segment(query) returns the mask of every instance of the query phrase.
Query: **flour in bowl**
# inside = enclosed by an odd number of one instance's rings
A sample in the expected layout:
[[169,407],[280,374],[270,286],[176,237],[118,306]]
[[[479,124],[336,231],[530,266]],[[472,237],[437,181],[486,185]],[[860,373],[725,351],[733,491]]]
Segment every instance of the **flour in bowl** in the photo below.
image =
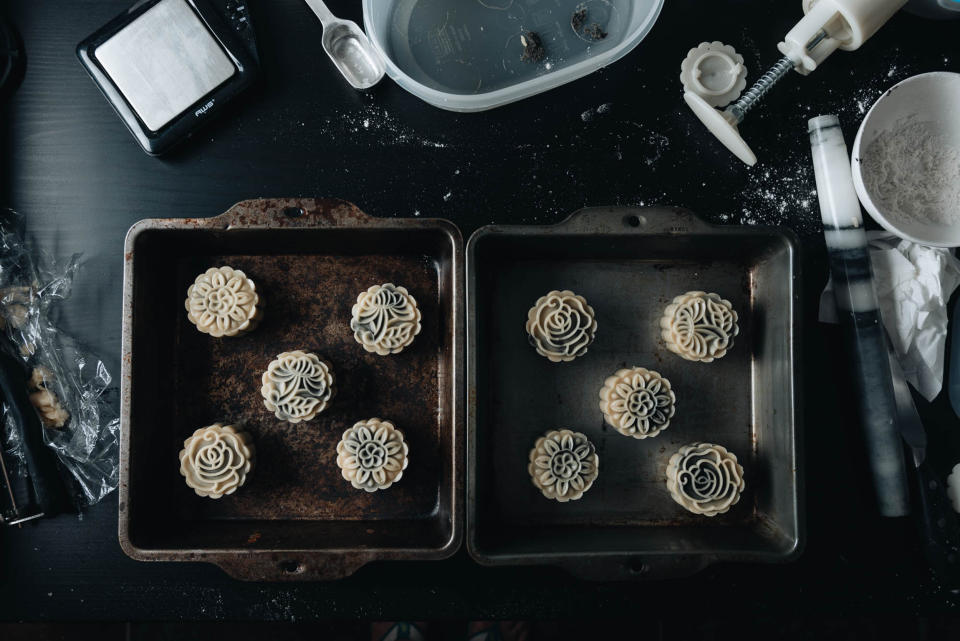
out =
[[864,184],[871,198],[884,216],[895,217],[907,222],[948,225],[960,225],[960,149],[956,146],[957,142],[944,135],[940,126],[935,123],[906,118],[896,122],[891,130],[883,131],[867,148],[861,160]]

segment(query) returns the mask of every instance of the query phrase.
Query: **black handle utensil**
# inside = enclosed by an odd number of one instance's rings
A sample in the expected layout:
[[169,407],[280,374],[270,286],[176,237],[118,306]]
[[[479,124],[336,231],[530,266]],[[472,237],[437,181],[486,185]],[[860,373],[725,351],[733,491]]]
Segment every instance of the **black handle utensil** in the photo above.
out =
[[[7,524],[14,524],[42,516],[50,516],[64,509],[66,497],[53,454],[43,442],[41,423],[29,399],[23,365],[0,348],[0,392],[7,403],[13,426],[17,430],[32,493],[32,505],[15,505],[16,511],[13,518]],[[14,479],[7,478],[8,485]],[[10,487],[11,498],[15,495]]]
[[913,490],[919,509],[914,510],[922,539],[923,551],[929,565],[941,578],[960,582],[960,525],[946,492],[945,484],[940,481],[926,459],[927,438],[902,368],[892,347],[888,342],[887,348],[897,412],[897,420],[902,437],[909,447],[912,455],[912,465],[908,466],[911,471]]
[[938,576],[960,584],[960,525],[954,512],[944,484],[937,477],[928,463],[924,462],[914,469],[914,485],[920,506],[919,520],[924,554],[930,566]]

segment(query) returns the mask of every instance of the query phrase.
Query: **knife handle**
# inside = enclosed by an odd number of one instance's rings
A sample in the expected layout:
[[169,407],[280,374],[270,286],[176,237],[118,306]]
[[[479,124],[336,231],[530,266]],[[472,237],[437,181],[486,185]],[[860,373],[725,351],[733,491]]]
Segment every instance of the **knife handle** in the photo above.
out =
[[13,425],[19,435],[26,466],[34,494],[36,505],[45,515],[50,516],[61,511],[65,504],[65,493],[52,453],[42,440],[42,426],[28,395],[23,365],[0,348],[0,391],[7,402]]
[[926,460],[915,469],[915,478],[917,493],[921,508],[918,512],[920,516],[924,553],[931,568],[942,578],[949,578],[960,582],[960,524],[947,494],[945,484],[938,479]]

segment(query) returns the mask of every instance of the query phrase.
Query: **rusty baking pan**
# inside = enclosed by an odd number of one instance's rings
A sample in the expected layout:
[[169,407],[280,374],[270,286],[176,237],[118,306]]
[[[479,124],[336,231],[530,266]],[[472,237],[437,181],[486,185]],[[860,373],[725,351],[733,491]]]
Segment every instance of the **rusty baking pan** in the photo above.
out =
[[[585,208],[556,226],[492,226],[479,229],[468,242],[468,487],[467,544],[472,557],[486,565],[555,564],[583,577],[602,580],[685,576],[720,561],[786,561],[798,554],[803,542],[803,515],[799,471],[797,391],[798,248],[793,235],[775,228],[711,226],[687,211],[668,208]],[[696,441],[718,442],[737,454],[745,469],[746,489],[739,503],[727,513],[710,518],[689,513],[673,501],[664,485],[668,458],[683,445]],[[690,290],[717,291],[740,311],[740,334],[727,356],[710,364],[688,362],[664,348],[658,320],[672,297]],[[619,369],[637,365],[656,370],[671,380],[677,397],[677,412],[668,429],[653,439],[633,440],[604,424],[597,395],[606,377]],[[528,454],[538,436],[561,427],[583,432],[595,443],[599,457],[599,478],[581,500],[564,503],[548,500],[532,484],[527,470]],[[596,339],[585,355],[566,363],[551,363],[529,346],[524,326],[528,310],[540,296],[553,289],[571,289],[593,305],[598,323]]]
[[[372,218],[342,200],[249,200],[212,219],[141,220],[130,229],[126,240],[123,331],[122,430],[119,538],[125,553],[138,560],[212,561],[234,577],[250,580],[333,579],[346,576],[370,561],[388,559],[440,559],[455,553],[462,537],[463,297],[462,239],[456,227],[444,220]],[[239,492],[216,500],[196,496],[179,474],[178,453],[184,439],[200,426],[223,420],[242,423],[255,440],[258,466]],[[250,275],[266,300],[265,317],[256,331],[238,338],[214,339],[195,330],[184,315],[185,294],[197,273],[226,263]],[[295,425],[279,421],[264,408],[259,390],[261,374],[275,355],[295,348],[319,353],[332,363],[339,388],[332,407],[312,421]],[[357,421],[372,417],[389,418],[403,431],[410,448],[410,463],[401,480],[388,490],[369,494],[351,487],[340,475],[335,449],[343,431]],[[422,312],[422,331],[410,348],[388,358],[367,353],[355,342],[349,323],[356,296],[372,284],[401,283],[416,297]]]

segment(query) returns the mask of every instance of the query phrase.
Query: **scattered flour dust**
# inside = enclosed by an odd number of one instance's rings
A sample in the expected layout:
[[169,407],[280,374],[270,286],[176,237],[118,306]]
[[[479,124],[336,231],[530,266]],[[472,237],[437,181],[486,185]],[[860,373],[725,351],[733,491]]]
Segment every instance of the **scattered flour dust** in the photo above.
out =
[[595,108],[588,109],[581,113],[580,117],[583,122],[591,122],[597,117],[609,114],[613,108],[613,103],[604,103]]
[[328,127],[344,128],[351,133],[370,132],[376,135],[377,145],[402,146],[415,146],[439,149],[448,148],[448,143],[441,141],[421,136],[386,109],[375,105],[368,105],[357,111],[350,111],[332,116],[328,116],[325,120]]
[[750,225],[787,225],[801,235],[820,234],[820,216],[812,168],[803,156],[793,159],[783,159],[778,163],[750,168],[739,198],[739,206],[735,212],[720,214],[720,221]]
[[907,222],[952,225],[960,224],[960,149],[957,145],[960,141],[948,138],[936,123],[918,120],[915,116],[898,120],[890,130],[883,131],[866,149],[861,160],[863,177],[866,189],[883,214],[895,216]]

